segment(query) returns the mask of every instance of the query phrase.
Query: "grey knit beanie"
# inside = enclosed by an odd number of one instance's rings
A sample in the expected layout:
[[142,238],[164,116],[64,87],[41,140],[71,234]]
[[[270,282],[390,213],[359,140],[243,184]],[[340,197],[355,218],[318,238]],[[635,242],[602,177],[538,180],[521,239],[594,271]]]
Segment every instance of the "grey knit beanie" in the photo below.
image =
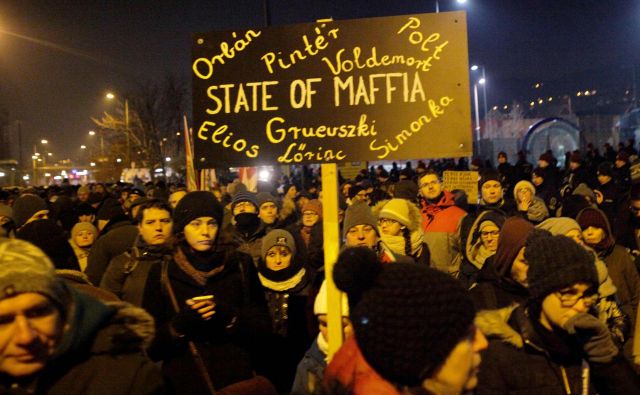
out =
[[291,254],[295,256],[296,252],[296,247],[294,237],[288,231],[280,229],[274,229],[267,233],[262,240],[261,253],[262,258],[265,259],[267,253],[272,247],[277,246],[283,246],[288,247],[291,252]]
[[56,276],[54,267],[48,257],[38,248],[32,244],[18,239],[1,239],[0,244],[0,300],[13,297],[18,294],[34,292],[46,296],[61,307],[65,306],[65,288],[61,280]]
[[373,227],[378,234],[377,221],[369,206],[366,202],[358,201],[347,208],[345,215],[343,226],[343,238],[346,237],[347,232],[353,227],[359,225],[369,225]]

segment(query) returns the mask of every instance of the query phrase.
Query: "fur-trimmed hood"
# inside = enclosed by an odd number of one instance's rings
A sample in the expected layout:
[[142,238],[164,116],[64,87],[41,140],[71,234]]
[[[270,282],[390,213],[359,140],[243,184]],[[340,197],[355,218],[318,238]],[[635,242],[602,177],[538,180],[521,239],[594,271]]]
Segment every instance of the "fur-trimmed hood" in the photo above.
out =
[[[409,211],[408,215],[410,222],[406,225],[410,232],[414,232],[421,229],[422,216],[418,207],[412,202],[407,200],[407,206]],[[372,212],[375,218],[379,218],[379,215],[383,208],[390,200],[382,200],[372,207]]]
[[141,352],[149,346],[155,334],[155,328],[154,319],[143,309],[124,302],[110,302],[104,303],[88,295],[69,289],[70,299],[70,306],[66,313],[66,321],[64,333],[56,352],[55,358],[68,358],[69,356],[88,353],[93,354],[117,354]]
[[147,312],[141,308],[125,302],[106,302],[107,306],[115,309],[115,314],[110,318],[109,325],[99,331],[92,348],[92,352],[99,352],[103,351],[112,353],[131,352],[142,350],[146,350],[150,345],[155,335],[155,323],[153,317]]
[[487,210],[480,213],[474,221],[467,235],[465,245],[465,256],[467,260],[479,269],[483,267],[484,261],[480,262],[476,259],[478,250],[482,244],[482,240],[480,236],[480,225],[485,221],[491,221],[500,229],[501,229],[506,218],[504,214],[499,210]]
[[493,310],[482,310],[478,312],[474,321],[475,326],[489,339],[498,339],[512,345],[517,348],[522,348],[524,344],[524,340],[521,334],[511,327],[508,322],[513,312],[518,307],[517,303],[504,308]]

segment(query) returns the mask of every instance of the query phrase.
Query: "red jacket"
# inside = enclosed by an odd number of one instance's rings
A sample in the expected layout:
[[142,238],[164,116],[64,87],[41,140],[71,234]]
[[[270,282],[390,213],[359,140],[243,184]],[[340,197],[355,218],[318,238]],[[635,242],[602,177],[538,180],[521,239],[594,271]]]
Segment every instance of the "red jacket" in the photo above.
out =
[[432,232],[443,232],[452,233],[456,232],[460,219],[466,215],[465,211],[455,205],[454,197],[452,193],[448,191],[443,191],[442,197],[436,204],[429,204],[424,198],[421,201],[422,228],[425,233]]
[[355,336],[351,336],[345,342],[335,355],[326,369],[324,378],[325,384],[331,393],[336,392],[331,390],[338,388],[349,389],[350,394],[359,395],[401,395],[397,388],[382,377],[371,367],[362,354],[356,341]]

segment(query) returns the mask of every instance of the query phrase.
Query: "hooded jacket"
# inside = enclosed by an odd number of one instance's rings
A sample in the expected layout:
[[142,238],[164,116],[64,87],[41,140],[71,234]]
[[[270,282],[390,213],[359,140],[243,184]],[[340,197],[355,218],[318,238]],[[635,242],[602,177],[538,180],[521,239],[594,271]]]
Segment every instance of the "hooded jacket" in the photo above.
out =
[[461,266],[459,279],[464,282],[466,287],[469,287],[476,282],[480,271],[489,257],[495,254],[484,250],[480,233],[480,225],[486,221],[490,221],[500,229],[504,223],[505,217],[503,213],[498,210],[488,210],[479,214],[462,240],[465,246],[464,255],[464,259]]
[[478,283],[470,289],[472,299],[477,310],[502,308],[512,304],[524,302],[528,296],[528,292],[526,288],[511,277],[511,270],[513,263],[519,252],[525,245],[527,238],[535,228],[527,221],[518,217],[512,217],[506,220],[501,230],[498,248],[495,255],[491,256],[478,275]]
[[640,277],[631,257],[625,248],[615,243],[608,219],[604,213],[600,210],[591,208],[581,210],[577,217],[577,221],[581,224],[581,216],[588,210],[595,210],[601,217],[602,222],[606,224],[605,235],[607,239],[607,246],[603,248],[595,248],[598,255],[605,263],[609,274],[617,290],[618,299],[623,310],[632,320],[632,327],[635,327],[635,319],[638,309],[638,304],[640,301]]
[[[55,395],[72,395],[89,394],[102,395],[125,394],[157,394],[164,393],[164,386],[159,369],[142,353],[154,337],[154,320],[143,310],[122,302],[109,303],[105,304],[92,297],[70,290],[70,301],[66,316],[66,324],[62,339],[52,359],[37,376],[36,393]],[[0,383],[0,393],[8,393],[11,384],[4,381]]]
[[559,394],[593,394],[595,389],[601,394],[626,394],[637,393],[639,388],[638,378],[621,355],[608,363],[586,363],[582,357],[583,351],[570,337],[559,332],[550,332],[532,321],[524,307],[511,306],[498,310],[479,312],[474,324],[490,339],[488,350],[483,353],[476,394],[516,394],[520,395]]
[[429,247],[431,259],[431,267],[435,268],[450,274],[457,276],[462,258],[460,242],[460,225],[463,219],[467,215],[465,211],[455,205],[453,193],[447,191],[443,191],[442,196],[438,202],[432,204],[423,199],[421,201],[422,228],[424,235],[424,239]]

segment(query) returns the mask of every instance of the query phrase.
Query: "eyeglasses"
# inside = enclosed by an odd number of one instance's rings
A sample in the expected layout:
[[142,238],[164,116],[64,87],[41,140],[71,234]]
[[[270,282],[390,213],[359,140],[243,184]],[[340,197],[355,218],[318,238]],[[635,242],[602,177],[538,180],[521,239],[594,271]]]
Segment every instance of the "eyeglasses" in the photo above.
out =
[[562,307],[572,307],[576,305],[578,301],[582,299],[585,306],[588,307],[592,306],[597,300],[597,293],[592,293],[592,292],[580,294],[578,290],[570,289],[569,290],[561,291],[556,292],[555,295],[560,299]]
[[484,238],[491,237],[498,237],[500,233],[499,229],[498,231],[484,231],[480,232],[481,237],[486,237]]
[[379,218],[377,222],[379,223],[377,224],[381,226],[384,225],[392,225],[396,223],[398,223],[398,221],[388,218]]

